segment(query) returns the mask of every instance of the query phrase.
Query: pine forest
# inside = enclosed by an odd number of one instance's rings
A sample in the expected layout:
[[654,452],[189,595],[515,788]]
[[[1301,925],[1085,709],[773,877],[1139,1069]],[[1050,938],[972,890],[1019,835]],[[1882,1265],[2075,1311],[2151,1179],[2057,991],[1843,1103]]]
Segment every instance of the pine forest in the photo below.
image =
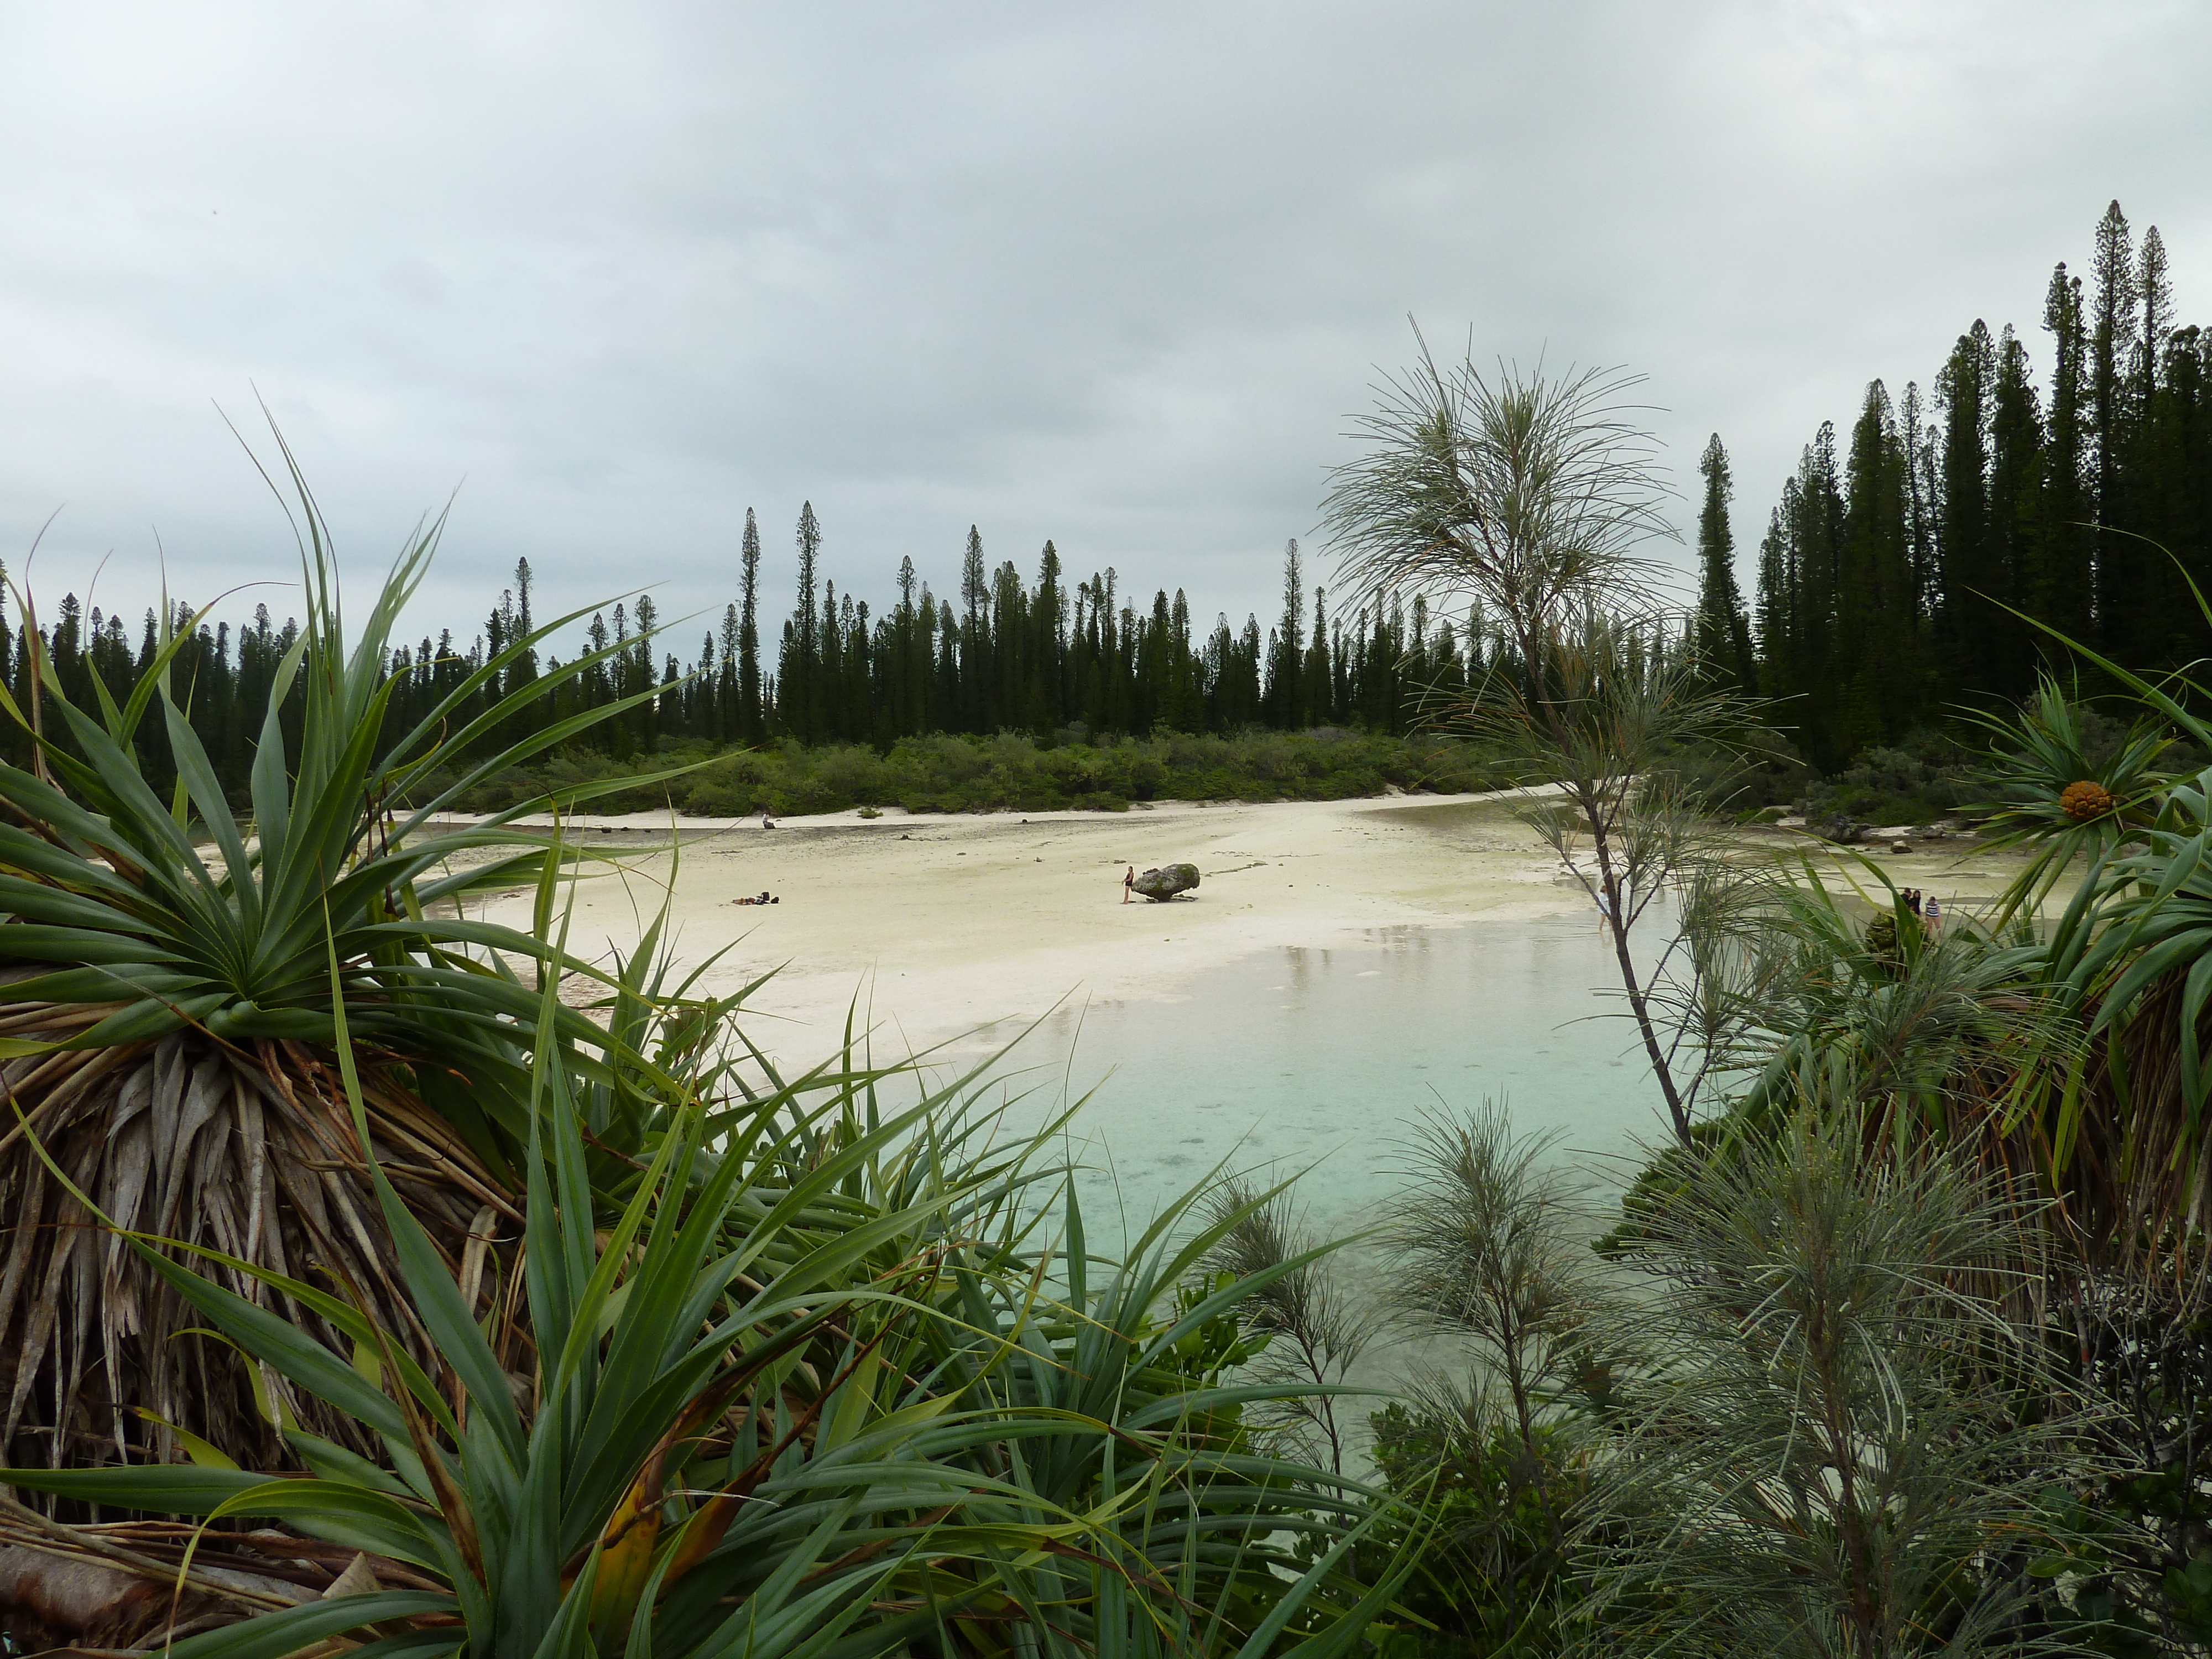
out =
[[[1823,421],[1773,506],[1747,584],[1729,516],[1735,482],[1719,434],[1698,459],[1698,593],[1671,648],[1689,648],[1723,681],[1770,700],[1773,721],[1814,770],[1832,775],[1865,750],[1955,722],[1962,709],[2015,703],[2046,667],[2071,672],[2038,623],[2137,667],[2171,666],[2212,650],[2191,592],[2212,550],[2212,334],[2176,322],[2166,256],[2155,226],[2136,239],[2117,201],[2099,222],[2086,276],[2057,265],[2040,322],[2045,369],[2014,325],[1972,321],[1924,386],[1872,381],[1846,436]],[[1130,593],[1111,569],[1073,580],[1048,541],[1030,580],[1012,560],[993,563],[971,527],[951,598],[902,559],[881,611],[830,574],[824,531],[810,501],[796,521],[797,588],[791,611],[763,637],[762,531],[747,511],[731,602],[692,648],[665,628],[650,593],[590,613],[580,652],[535,720],[629,704],[578,742],[620,762],[675,744],[892,744],[930,734],[1027,733],[1043,741],[1341,727],[1397,736],[1418,724],[1425,699],[1452,696],[1498,662],[1504,646],[1480,613],[1446,617],[1419,599],[1382,611],[1334,610],[1294,539],[1270,616],[1195,624],[1182,591]],[[274,673],[299,630],[262,609],[236,630],[177,609],[194,633],[171,670],[225,787],[242,794]],[[538,610],[526,559],[481,623],[392,650],[391,723],[402,730],[536,627]],[[119,699],[155,655],[158,619],[84,612],[72,592],[42,629],[62,691],[90,707],[94,679]],[[484,682],[471,714],[485,714],[563,663],[525,647]],[[0,660],[20,704],[28,706],[31,655],[0,620]],[[137,738],[151,775],[168,776],[165,736],[149,724]],[[28,739],[11,733],[0,744],[20,763]],[[517,735],[493,722],[487,750]]]

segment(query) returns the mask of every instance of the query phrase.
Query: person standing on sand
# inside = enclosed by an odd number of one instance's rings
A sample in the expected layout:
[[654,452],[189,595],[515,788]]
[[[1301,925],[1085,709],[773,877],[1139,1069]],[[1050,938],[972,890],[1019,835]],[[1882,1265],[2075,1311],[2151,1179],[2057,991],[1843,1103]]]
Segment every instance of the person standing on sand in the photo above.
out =
[[1122,903],[1125,905],[1129,902],[1133,886],[1134,872],[1133,865],[1127,869],[1122,884],[1123,891]]
[[1940,932],[1942,915],[1940,903],[1933,896],[1923,899],[1922,915],[1924,926],[1931,936]]

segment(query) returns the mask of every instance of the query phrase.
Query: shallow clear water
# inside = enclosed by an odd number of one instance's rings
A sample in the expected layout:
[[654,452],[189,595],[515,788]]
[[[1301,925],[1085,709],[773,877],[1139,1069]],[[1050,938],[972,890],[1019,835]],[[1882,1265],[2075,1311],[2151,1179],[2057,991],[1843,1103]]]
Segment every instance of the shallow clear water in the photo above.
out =
[[[1352,948],[1276,950],[1249,956],[1179,988],[1175,1000],[1070,1005],[1049,1018],[1009,1056],[1036,1092],[1009,1112],[1010,1127],[1032,1123],[1064,1099],[1096,1089],[1077,1121],[1085,1211],[1094,1236],[1112,1233],[1117,1214],[1133,1233],[1164,1203],[1218,1166],[1284,1176],[1308,1168],[1298,1191],[1312,1225],[1330,1234],[1362,1227],[1395,1186],[1411,1121],[1427,1111],[1462,1111],[1502,1096],[1518,1129],[1555,1136],[1558,1156],[1589,1167],[1599,1187],[1616,1186],[1633,1167],[1625,1156],[1663,1132],[1661,1102],[1619,995],[1605,996],[1613,964],[1593,919],[1378,929]],[[1669,920],[1656,910],[1645,921],[1656,944]],[[981,1035],[1003,1043],[1018,1034],[1007,1024]]]

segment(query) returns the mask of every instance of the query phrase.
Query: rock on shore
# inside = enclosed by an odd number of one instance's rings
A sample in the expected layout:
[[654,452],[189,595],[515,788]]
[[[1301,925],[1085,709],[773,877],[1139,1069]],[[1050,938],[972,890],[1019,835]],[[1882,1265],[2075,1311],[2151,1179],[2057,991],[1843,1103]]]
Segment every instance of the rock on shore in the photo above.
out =
[[1134,878],[1133,890],[1154,902],[1165,902],[1200,885],[1200,873],[1196,866],[1190,863],[1176,863],[1145,871]]

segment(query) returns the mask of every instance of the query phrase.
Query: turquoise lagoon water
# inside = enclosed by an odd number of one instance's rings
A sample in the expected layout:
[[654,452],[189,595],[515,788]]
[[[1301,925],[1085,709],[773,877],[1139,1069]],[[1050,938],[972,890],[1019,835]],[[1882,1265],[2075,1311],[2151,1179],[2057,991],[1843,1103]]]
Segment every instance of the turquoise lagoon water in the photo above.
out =
[[[1377,929],[1350,945],[1257,952],[1175,988],[1172,1000],[1069,1003],[1024,1038],[1008,1058],[1032,1093],[1009,1108],[1009,1127],[1025,1127],[1065,1101],[1091,1091],[1072,1130],[1087,1224],[1101,1243],[1118,1231],[1133,1234],[1161,1206],[1218,1167],[1284,1177],[1304,1170],[1297,1191],[1310,1224],[1331,1235],[1365,1226],[1401,1179],[1405,1142],[1422,1114],[1468,1111],[1489,1097],[1504,1099],[1516,1129],[1553,1137],[1556,1157],[1586,1170],[1599,1203],[1632,1172],[1636,1149],[1663,1133],[1662,1104],[1618,994],[1612,955],[1591,920],[1557,919]],[[1008,1024],[980,1034],[985,1042],[1011,1042],[1018,1029]],[[1645,925],[1657,942],[1671,921],[1655,908]]]

